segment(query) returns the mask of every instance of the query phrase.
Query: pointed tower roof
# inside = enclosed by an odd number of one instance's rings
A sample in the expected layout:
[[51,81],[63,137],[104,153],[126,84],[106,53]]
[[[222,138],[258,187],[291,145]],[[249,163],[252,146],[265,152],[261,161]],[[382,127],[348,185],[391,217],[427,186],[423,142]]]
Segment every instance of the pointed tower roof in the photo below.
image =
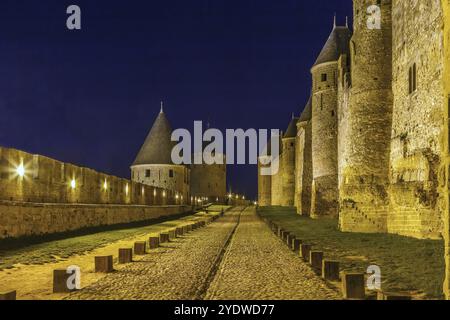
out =
[[283,137],[284,138],[295,138],[297,134],[297,127],[296,125],[299,119],[293,116],[291,122],[290,122],[286,131]]
[[348,27],[349,26],[338,26],[334,25],[333,29],[329,37],[317,59],[313,67],[323,63],[337,61],[342,54],[349,54],[349,42],[351,38],[352,34]]
[[303,122],[310,121],[312,117],[312,98],[311,95],[299,119],[299,122]]
[[161,104],[161,110],[152,127],[133,164],[134,165],[159,164],[172,164],[171,154],[174,144],[171,140],[172,128],[165,114]]

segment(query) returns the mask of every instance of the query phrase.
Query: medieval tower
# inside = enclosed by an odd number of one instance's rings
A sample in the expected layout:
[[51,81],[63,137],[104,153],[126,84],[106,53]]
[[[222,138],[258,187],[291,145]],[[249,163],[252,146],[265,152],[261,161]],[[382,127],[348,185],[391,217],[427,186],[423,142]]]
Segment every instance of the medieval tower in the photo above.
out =
[[335,25],[317,60],[311,69],[312,79],[312,151],[313,173],[311,217],[329,216],[338,217],[338,170],[337,166],[338,148],[337,136],[338,126],[337,116],[338,106],[338,59],[343,54],[348,54],[349,41],[351,33],[347,26],[344,27]]
[[262,153],[258,158],[258,205],[263,206],[272,206],[272,187],[271,189],[272,181],[272,176],[266,173],[264,175],[262,172],[263,168],[269,170],[271,158],[271,144],[270,139],[266,145],[263,155]]
[[[388,192],[389,188],[389,162],[393,99],[392,86],[392,22],[391,18],[392,0],[375,1],[354,0],[354,29],[350,44],[350,81],[343,82],[343,90],[349,90],[348,101],[341,101],[339,115],[340,119],[339,134],[339,190],[340,206],[339,210],[340,226],[343,231],[349,230],[367,232],[378,232],[386,230],[386,221],[389,208]],[[380,25],[368,26],[371,10],[380,10],[381,20]],[[376,5],[371,9],[370,4]]]
[[189,203],[190,199],[189,188],[189,178],[190,174],[188,166],[182,165],[174,165],[172,161],[171,155],[174,144],[171,140],[172,128],[163,110],[163,106],[161,106],[161,110],[152,127],[131,168],[132,181],[164,189],[162,195],[153,194],[154,197],[162,196],[164,199],[172,195],[176,200],[176,204]]
[[311,148],[312,138],[311,115],[312,117],[312,99],[310,97],[297,123],[296,149],[295,154],[295,205],[299,214],[304,215],[310,215],[311,209],[311,197],[312,175],[312,152]]
[[295,188],[295,145],[297,133],[297,125],[298,119],[293,116],[291,120],[285,133],[282,138],[282,147],[283,153],[281,159],[282,163],[281,164],[282,171],[281,180],[281,205],[286,207],[290,207],[294,206]]
[[273,206],[281,206],[282,202],[282,180],[283,170],[282,163],[283,165],[282,156],[282,140],[281,138],[283,135],[282,132],[278,138],[280,140],[279,145],[280,146],[278,154],[274,154],[273,148],[271,148],[271,155],[274,162],[274,166],[280,169],[271,176],[271,201]]
[[[226,176],[227,172],[226,167],[226,159],[224,154],[213,154],[214,159],[208,159],[208,163],[198,164],[192,164],[190,167],[190,193],[193,200],[201,198],[206,198],[209,203],[226,203]],[[219,160],[220,159],[219,163],[215,163],[215,160]],[[192,158],[195,159],[195,153]]]

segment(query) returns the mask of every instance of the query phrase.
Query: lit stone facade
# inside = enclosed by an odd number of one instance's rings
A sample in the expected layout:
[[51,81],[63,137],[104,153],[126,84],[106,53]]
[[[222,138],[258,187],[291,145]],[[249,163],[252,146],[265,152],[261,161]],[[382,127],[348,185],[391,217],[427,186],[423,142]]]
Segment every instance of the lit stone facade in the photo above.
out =
[[381,9],[381,29],[368,29],[366,15],[368,0],[354,1],[354,30],[350,45],[350,75],[351,83],[346,79],[347,63],[346,55],[341,61],[341,77],[340,81],[342,95],[339,112],[340,124],[339,131],[339,190],[340,206],[339,210],[340,226],[343,231],[378,232],[387,230],[387,217],[389,209],[389,162],[393,99],[392,86],[392,26],[391,13],[392,5],[390,0],[378,2]]
[[[354,33],[346,27],[335,26],[311,70],[312,78],[312,101],[311,120],[298,122],[295,147],[294,194],[293,200],[298,212],[315,217],[339,217],[339,226],[345,232],[386,232],[421,238],[440,238],[447,235],[449,230],[448,169],[449,112],[448,65],[448,1],[354,0]],[[281,153],[281,175],[271,177],[272,205],[288,204],[279,195],[281,186],[290,184],[285,160],[290,154],[288,150]],[[367,27],[374,7],[370,6],[378,6],[381,19],[381,29]],[[309,149],[308,125],[311,129],[311,158],[305,150]],[[308,170],[312,170],[312,180],[308,175]]]

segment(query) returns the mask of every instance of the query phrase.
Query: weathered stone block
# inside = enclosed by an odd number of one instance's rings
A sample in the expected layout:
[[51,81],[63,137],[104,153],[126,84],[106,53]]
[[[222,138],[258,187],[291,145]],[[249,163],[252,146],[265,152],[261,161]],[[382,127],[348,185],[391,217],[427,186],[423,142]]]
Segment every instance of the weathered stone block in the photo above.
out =
[[122,248],[120,249],[119,250],[119,264],[123,264],[130,263],[132,262],[132,258],[133,252],[132,248]]
[[99,256],[95,257],[95,272],[100,273],[110,273],[114,271],[113,268],[113,256]]
[[183,231],[183,234],[187,234],[189,232],[188,227],[189,226],[184,226],[182,227]]
[[322,268],[323,254],[324,256],[323,252],[319,251],[311,251],[310,253],[310,257],[309,261],[312,267],[316,270],[321,270]]
[[301,244],[300,247],[300,255],[303,259],[305,261],[309,261],[311,249],[312,249],[312,246],[308,244]]
[[298,252],[300,251],[300,247],[302,243],[302,240],[298,239],[294,239],[292,243],[292,249],[294,252]]
[[135,242],[134,247],[134,254],[137,255],[145,255],[146,253],[146,242],[144,241],[138,241],[140,242]]
[[341,274],[342,284],[342,292],[344,299],[365,299],[365,281],[363,273],[350,273],[344,272]]
[[11,301],[16,300],[17,296],[17,292],[15,291],[10,291],[6,292],[0,292],[0,301]]
[[76,288],[70,289],[67,283],[69,279],[69,277],[73,276],[73,273],[67,273],[67,269],[58,269],[53,271],[53,293],[67,293],[71,292],[76,291]]
[[412,300],[412,297],[409,295],[404,294],[390,293],[379,291],[377,294],[377,300],[393,301],[396,300]]
[[149,248],[152,249],[157,249],[159,247],[159,243],[160,237],[150,237],[149,240]]
[[322,277],[326,280],[333,281],[337,281],[339,280],[340,268],[340,263],[337,261],[325,260],[323,261],[322,270]]
[[173,229],[169,230],[169,240],[173,240],[176,239],[176,229]]
[[169,233],[161,233],[160,236],[160,243],[165,243],[169,242],[170,238],[170,237]]

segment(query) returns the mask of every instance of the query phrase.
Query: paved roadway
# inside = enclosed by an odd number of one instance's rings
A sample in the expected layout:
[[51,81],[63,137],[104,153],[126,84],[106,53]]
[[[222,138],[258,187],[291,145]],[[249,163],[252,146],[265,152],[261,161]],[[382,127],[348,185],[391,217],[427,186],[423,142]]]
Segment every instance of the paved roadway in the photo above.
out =
[[210,300],[237,299],[249,300],[258,299],[291,299],[295,300],[308,299],[340,299],[338,292],[330,288],[297,256],[282,243],[257,216],[254,208],[234,208],[223,217],[205,227],[192,232],[147,254],[142,261],[131,263],[119,271],[110,274],[93,284],[69,296],[68,299],[98,299],[197,300],[206,299]]

